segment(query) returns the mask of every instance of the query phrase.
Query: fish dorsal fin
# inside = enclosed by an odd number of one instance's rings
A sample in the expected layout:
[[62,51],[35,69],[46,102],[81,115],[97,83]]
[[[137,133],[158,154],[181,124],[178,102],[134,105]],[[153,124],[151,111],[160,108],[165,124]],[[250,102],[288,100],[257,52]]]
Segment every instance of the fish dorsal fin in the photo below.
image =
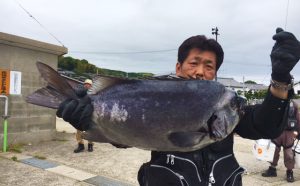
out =
[[96,94],[101,91],[102,91],[107,88],[111,87],[118,84],[122,84],[126,82],[132,81],[132,80],[124,78],[122,78],[112,77],[99,75],[94,78],[93,77],[93,82],[92,87],[88,90],[88,94]]

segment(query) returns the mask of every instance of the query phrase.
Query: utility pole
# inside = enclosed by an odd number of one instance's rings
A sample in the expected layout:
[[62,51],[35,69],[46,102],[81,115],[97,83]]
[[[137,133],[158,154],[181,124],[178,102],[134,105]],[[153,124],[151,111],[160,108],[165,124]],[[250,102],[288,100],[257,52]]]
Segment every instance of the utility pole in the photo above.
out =
[[243,78],[243,95],[245,98],[245,84],[244,75]]
[[220,35],[218,31],[219,31],[217,27],[213,28],[212,29],[212,35],[215,35],[216,39],[215,38],[216,42],[219,34]]
[[[219,35],[220,35],[218,31],[219,31],[217,27],[213,28],[212,29],[212,35],[215,35],[215,39],[217,42],[218,36]],[[217,81],[217,73],[216,71],[215,81]]]

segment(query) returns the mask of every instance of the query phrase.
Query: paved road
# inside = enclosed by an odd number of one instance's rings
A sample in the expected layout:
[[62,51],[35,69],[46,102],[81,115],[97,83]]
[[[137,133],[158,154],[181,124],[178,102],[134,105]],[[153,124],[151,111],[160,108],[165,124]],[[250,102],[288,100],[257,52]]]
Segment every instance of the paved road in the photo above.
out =
[[[43,142],[36,144],[24,145],[22,149],[22,153],[0,153],[0,186],[9,185],[15,186],[34,185],[61,185],[65,186],[72,185],[80,186],[93,185],[103,185],[107,186],[122,185],[137,185],[136,176],[139,166],[144,162],[148,161],[150,157],[149,151],[146,151],[134,148],[124,149],[118,149],[108,144],[102,144],[96,143],[94,152],[91,153],[86,151],[78,154],[73,153],[76,143],[74,134],[75,130],[60,120],[57,121],[58,126],[56,130],[61,131],[56,134],[56,140]],[[294,170],[296,180],[293,184],[285,182],[285,169],[283,165],[282,159],[280,159],[278,170],[278,177],[274,178],[264,178],[260,176],[261,172],[268,167],[268,162],[257,161],[251,152],[253,141],[245,139],[239,137],[235,137],[235,153],[238,160],[243,167],[247,169],[247,173],[243,177],[243,182],[245,186],[262,185],[300,185],[300,169]],[[11,157],[16,157],[18,161],[13,161]]]

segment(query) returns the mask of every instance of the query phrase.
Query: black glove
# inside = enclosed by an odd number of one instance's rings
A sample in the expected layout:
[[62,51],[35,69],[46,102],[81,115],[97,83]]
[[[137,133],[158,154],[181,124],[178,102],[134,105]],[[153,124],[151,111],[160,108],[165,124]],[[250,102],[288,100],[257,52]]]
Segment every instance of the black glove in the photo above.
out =
[[88,129],[91,121],[91,117],[93,112],[93,105],[91,104],[91,100],[89,96],[87,94],[87,90],[79,87],[75,91],[79,98],[78,100],[72,99],[67,99],[60,104],[58,109],[56,113],[57,117],[63,118],[64,120],[68,122],[75,128],[79,130],[84,131]]
[[276,28],[276,33],[273,37],[273,38],[276,42],[274,46],[273,47],[271,54],[272,70],[272,75],[271,75],[273,80],[280,82],[290,83],[291,81],[291,77],[290,72],[299,60],[300,58],[300,44],[296,37],[291,33],[287,32],[280,28]]
[[75,91],[76,95],[80,98],[82,98],[87,95],[87,89],[82,85],[80,85],[76,87]]

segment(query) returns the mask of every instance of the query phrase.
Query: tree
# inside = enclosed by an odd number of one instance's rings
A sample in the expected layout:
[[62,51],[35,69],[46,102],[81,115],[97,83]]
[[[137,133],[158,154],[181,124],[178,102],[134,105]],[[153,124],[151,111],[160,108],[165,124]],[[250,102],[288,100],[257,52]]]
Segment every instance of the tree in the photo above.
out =
[[258,84],[256,82],[251,80],[248,80],[244,82],[247,84]]
[[88,78],[92,78],[88,76],[92,75],[90,74],[95,74],[97,73],[103,75],[118,77],[125,77],[128,75],[129,78],[138,78],[142,77],[153,76],[153,74],[152,73],[127,73],[122,71],[112,70],[99,68],[94,65],[89,63],[86,59],[76,59],[69,56],[66,57],[62,56],[58,58],[58,67],[64,70],[67,70],[75,72],[77,76],[84,76]]
[[247,99],[248,100],[254,99],[254,96],[251,90],[245,92],[245,96]]

